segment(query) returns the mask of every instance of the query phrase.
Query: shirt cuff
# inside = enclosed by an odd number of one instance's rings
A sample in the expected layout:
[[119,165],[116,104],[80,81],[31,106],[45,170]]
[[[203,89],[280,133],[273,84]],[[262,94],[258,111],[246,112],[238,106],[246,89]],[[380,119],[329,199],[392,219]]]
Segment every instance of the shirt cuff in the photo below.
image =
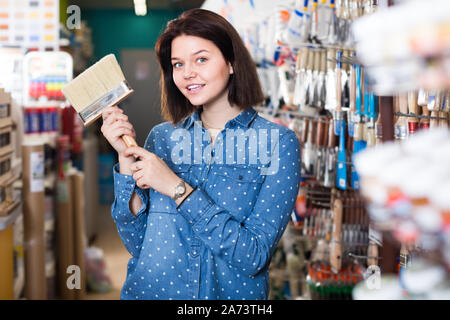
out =
[[179,206],[178,210],[189,222],[190,224],[194,224],[201,218],[202,214],[206,212],[214,205],[214,201],[204,192],[198,188]]
[[[124,215],[129,214],[132,218],[136,218],[147,210],[149,196],[148,195],[148,190],[142,189],[136,186],[136,182],[131,175],[121,174],[119,168],[118,162],[113,168],[114,184],[114,190],[115,200],[118,205],[127,209]],[[138,213],[135,215],[132,214],[129,209],[129,203],[131,198],[134,191],[140,198],[142,202],[142,206]]]

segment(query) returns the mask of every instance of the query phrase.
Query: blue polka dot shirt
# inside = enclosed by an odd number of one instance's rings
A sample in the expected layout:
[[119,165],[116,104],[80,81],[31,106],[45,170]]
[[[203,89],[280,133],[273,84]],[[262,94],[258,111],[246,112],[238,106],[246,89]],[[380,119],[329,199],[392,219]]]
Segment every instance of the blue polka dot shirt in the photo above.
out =
[[[228,122],[212,144],[208,132],[202,127],[198,110],[175,126],[167,122],[155,126],[149,134],[144,147],[158,156],[181,178],[196,189],[178,208],[174,200],[152,189],[142,189],[137,187],[132,176],[119,173],[118,163],[113,169],[115,197],[111,211],[120,236],[131,257],[128,263],[126,280],[121,291],[121,299],[197,299],[244,300],[267,299],[269,288],[268,268],[272,254],[285,229],[296,200],[300,179],[300,152],[299,141],[292,130],[262,118],[252,107],[243,111],[236,117]],[[134,191],[140,198],[143,204],[136,216],[130,212],[129,203]]]

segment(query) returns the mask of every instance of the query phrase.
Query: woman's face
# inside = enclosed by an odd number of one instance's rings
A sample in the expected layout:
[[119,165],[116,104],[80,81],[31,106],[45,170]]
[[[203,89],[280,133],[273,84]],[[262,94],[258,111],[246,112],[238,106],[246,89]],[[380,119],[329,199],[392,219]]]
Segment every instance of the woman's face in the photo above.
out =
[[228,92],[227,87],[230,74],[233,73],[231,65],[227,63],[218,47],[211,41],[199,37],[186,35],[182,35],[177,37],[172,41],[171,50],[172,55],[173,77],[175,84],[192,105],[197,106],[213,103],[222,99],[227,99]]

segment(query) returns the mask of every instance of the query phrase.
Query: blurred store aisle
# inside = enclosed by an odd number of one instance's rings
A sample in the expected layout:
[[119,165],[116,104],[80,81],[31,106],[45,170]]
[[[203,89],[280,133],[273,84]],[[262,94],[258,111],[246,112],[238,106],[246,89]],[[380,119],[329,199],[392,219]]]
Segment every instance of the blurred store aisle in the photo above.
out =
[[126,250],[117,232],[116,226],[111,216],[110,210],[110,206],[102,205],[100,207],[98,221],[98,235],[93,244],[91,245],[101,248],[104,252],[106,266],[112,282],[113,288],[111,292],[102,294],[98,293],[88,293],[86,299],[89,300],[116,300],[120,299],[120,291],[125,280],[126,276],[126,268],[130,255]]

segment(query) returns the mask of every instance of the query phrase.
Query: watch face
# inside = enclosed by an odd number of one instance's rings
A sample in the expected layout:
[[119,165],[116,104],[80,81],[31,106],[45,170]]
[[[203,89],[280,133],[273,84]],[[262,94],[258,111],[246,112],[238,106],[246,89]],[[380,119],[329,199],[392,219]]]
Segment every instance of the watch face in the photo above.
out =
[[176,193],[179,194],[183,193],[185,189],[183,186],[178,186],[176,190]]

